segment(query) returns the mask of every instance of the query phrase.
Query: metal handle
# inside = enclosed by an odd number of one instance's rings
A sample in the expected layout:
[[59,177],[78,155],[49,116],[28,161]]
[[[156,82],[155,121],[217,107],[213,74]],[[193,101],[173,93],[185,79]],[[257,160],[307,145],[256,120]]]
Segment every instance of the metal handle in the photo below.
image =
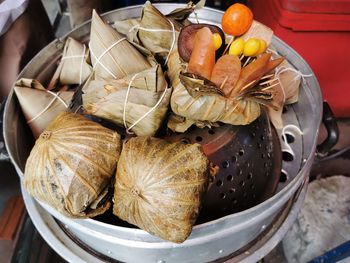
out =
[[326,156],[337,143],[339,138],[339,131],[336,119],[328,103],[329,102],[324,101],[323,104],[323,114],[322,121],[327,131],[327,137],[322,143],[317,146],[317,156],[322,157]]

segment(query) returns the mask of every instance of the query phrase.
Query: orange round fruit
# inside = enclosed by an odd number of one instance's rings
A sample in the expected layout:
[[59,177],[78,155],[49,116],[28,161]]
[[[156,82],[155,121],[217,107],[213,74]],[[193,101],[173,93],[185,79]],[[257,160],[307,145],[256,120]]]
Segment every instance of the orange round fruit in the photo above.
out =
[[222,18],[222,25],[223,31],[227,34],[235,36],[239,36],[247,32],[249,29],[253,21],[253,14],[251,10],[246,6],[242,4],[238,3],[235,3],[228,8],[224,14]]

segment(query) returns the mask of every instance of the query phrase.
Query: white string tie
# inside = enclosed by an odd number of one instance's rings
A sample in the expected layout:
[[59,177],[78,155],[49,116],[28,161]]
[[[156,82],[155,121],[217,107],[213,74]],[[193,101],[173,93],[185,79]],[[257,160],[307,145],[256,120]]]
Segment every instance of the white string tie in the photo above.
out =
[[174,25],[169,19],[168,21],[172,28],[172,30],[164,29],[154,29],[141,27],[140,25],[136,25],[132,27],[129,31],[129,33],[136,29],[150,32],[168,32],[173,34],[172,37],[172,43],[169,51],[164,64],[165,65],[167,64],[170,54],[174,48],[176,40],[176,33]]
[[64,100],[59,96],[60,92],[56,93],[55,93],[51,91],[47,90],[45,91],[49,93],[54,97],[45,108],[41,111],[34,117],[31,119],[27,121],[27,125],[28,124],[32,122],[38,118],[48,110],[53,104],[56,100],[57,98],[67,109],[68,107],[68,106]]
[[93,68],[95,68],[99,63],[114,79],[118,79],[117,78],[101,61],[101,59],[113,48],[120,43],[125,40],[128,40],[124,37],[120,39],[107,48],[99,57],[96,56],[92,50],[90,43],[89,42],[89,47],[91,55],[96,59],[95,63],[93,64]]
[[281,74],[285,72],[290,71],[296,73],[294,80],[300,77],[302,78],[303,82],[305,82],[305,78],[311,77],[314,75],[312,74],[303,74],[302,72],[291,67],[280,66],[277,70],[276,69],[275,75],[278,79],[280,75]]
[[132,83],[140,73],[136,73],[131,79],[128,86],[124,103],[123,112],[123,123],[127,133],[129,134],[133,134],[130,130],[134,127],[152,112],[158,107],[164,98],[166,94],[167,90],[168,87],[166,86],[160,98],[155,105],[142,116],[129,127],[127,126],[126,119],[126,108],[129,95],[131,88]]
[[[285,126],[284,126],[282,130],[281,135],[283,139],[284,144],[286,149],[282,150],[289,152],[293,157],[294,159],[295,155],[294,152],[292,148],[288,142],[287,139],[287,135],[289,135],[295,138],[295,133],[302,136],[303,134],[303,133],[300,129],[300,128],[294,125],[290,124],[289,124]],[[293,133],[293,131],[296,132],[294,133]]]

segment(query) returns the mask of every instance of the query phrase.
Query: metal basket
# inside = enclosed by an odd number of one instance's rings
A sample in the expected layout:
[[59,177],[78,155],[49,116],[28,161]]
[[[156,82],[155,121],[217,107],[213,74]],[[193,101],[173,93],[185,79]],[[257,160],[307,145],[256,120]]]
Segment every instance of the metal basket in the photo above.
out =
[[[302,203],[307,183],[307,178],[314,158],[317,136],[322,114],[322,98],[318,82],[314,76],[303,80],[298,103],[284,108],[283,119],[285,124],[292,124],[298,127],[303,134],[296,133],[289,136],[289,144],[294,154],[284,152],[280,182],[275,195],[255,206],[246,210],[195,226],[189,238],[183,244],[174,244],[155,237],[142,230],[128,227],[108,224],[91,219],[79,220],[73,220],[65,217],[44,204],[40,205],[22,189],[23,196],[28,212],[37,228],[46,241],[63,257],[68,261],[83,262],[123,261],[128,262],[204,262],[233,258],[230,262],[243,261],[253,262],[264,256],[283,236],[292,223]],[[12,91],[7,101],[4,116],[4,137],[10,157],[19,175],[23,175],[25,163],[34,141],[26,124],[16,97]],[[90,27],[89,21],[71,32],[62,39],[57,39],[41,51],[26,67],[18,77],[35,78],[42,82],[46,83],[53,72],[62,52],[65,39],[69,36],[79,40],[84,41],[88,38]],[[279,53],[283,56],[296,68],[305,74],[314,74],[306,62],[292,49],[278,38],[274,37],[273,44]],[[132,6],[105,13],[104,20],[111,21],[140,17],[142,6]],[[197,15],[200,22],[215,24],[220,24],[223,12],[213,9],[205,8],[198,11]],[[183,5],[175,4],[157,4],[156,6],[162,13],[167,13]],[[286,145],[281,136],[281,129],[277,133],[282,145]]]

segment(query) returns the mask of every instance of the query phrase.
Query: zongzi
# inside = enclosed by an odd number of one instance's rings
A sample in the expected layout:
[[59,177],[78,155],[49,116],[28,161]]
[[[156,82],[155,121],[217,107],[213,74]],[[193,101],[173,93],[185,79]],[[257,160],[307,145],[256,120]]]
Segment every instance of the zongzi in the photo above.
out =
[[38,138],[41,133],[48,125],[52,121],[61,113],[65,111],[70,103],[75,92],[71,91],[54,92],[46,90],[37,80],[20,79],[15,85],[14,89],[23,113],[27,122],[30,127],[35,138]]
[[113,213],[120,218],[145,230],[152,234],[169,241],[179,243],[183,242],[190,234],[199,212],[202,196],[207,188],[209,177],[209,161],[202,151],[199,144],[170,143],[164,140],[150,137],[135,137],[125,142],[118,164],[115,185]]
[[91,217],[105,212],[111,204],[104,198],[108,193],[107,189],[110,185],[114,170],[115,170],[121,149],[121,142],[119,134],[85,118],[80,115],[72,113],[62,113],[50,124],[37,140],[26,162],[24,177],[24,185],[26,190],[34,197],[43,202],[48,204],[66,216],[81,218]]

